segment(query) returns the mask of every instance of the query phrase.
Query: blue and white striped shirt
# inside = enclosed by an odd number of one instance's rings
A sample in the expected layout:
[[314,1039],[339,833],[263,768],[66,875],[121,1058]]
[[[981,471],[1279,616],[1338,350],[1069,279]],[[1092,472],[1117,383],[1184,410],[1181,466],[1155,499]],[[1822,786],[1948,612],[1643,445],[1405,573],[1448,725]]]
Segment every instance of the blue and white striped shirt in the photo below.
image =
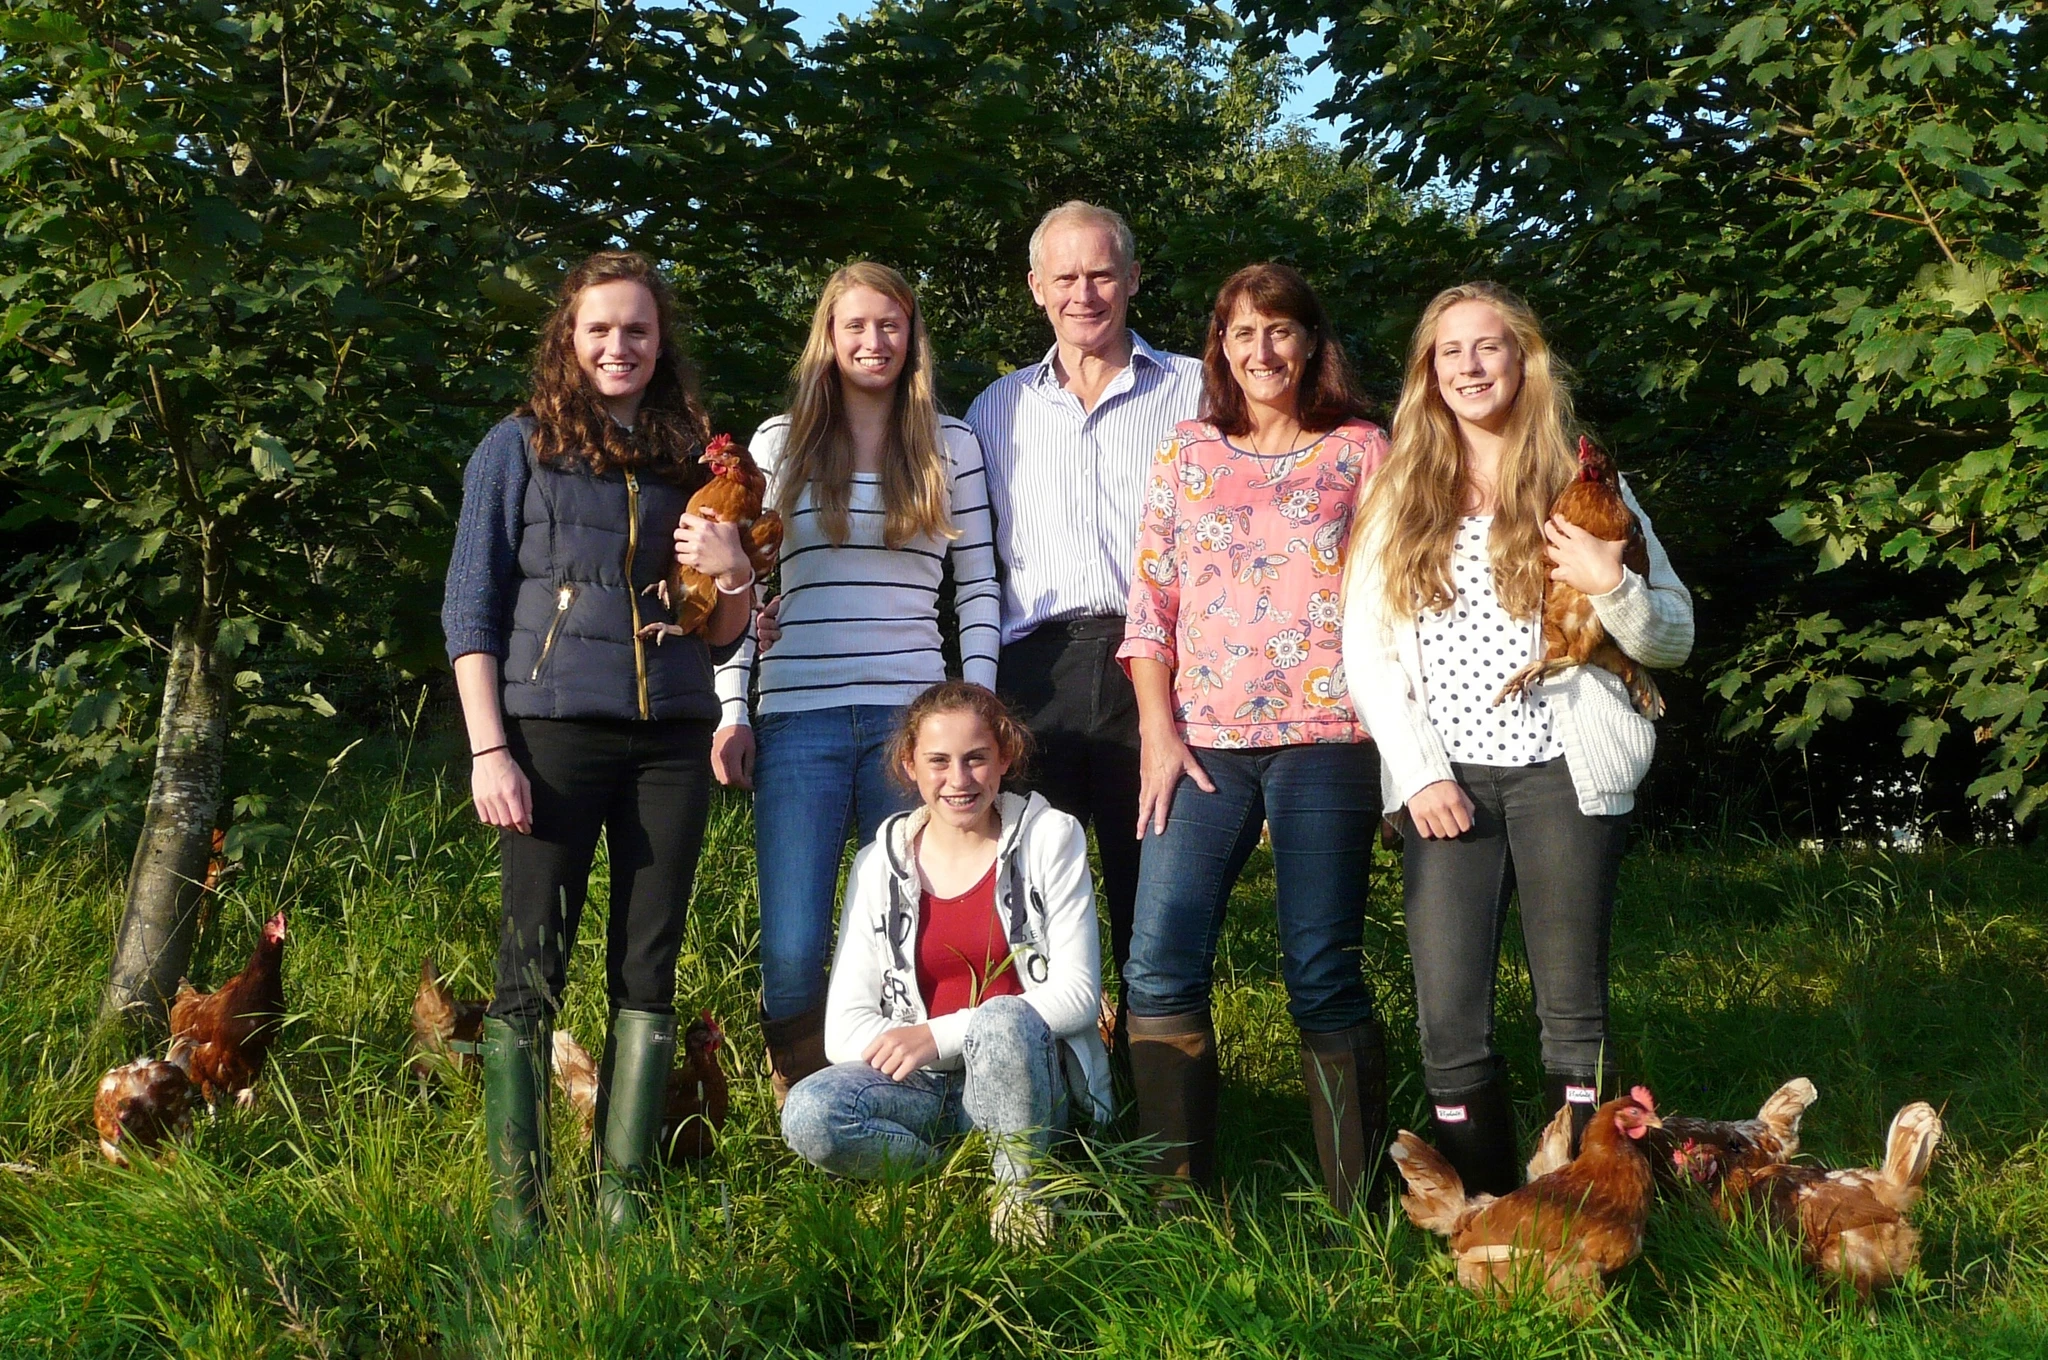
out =
[[1138,527],[1151,455],[1179,422],[1198,418],[1203,402],[1203,369],[1199,360],[1154,349],[1132,332],[1132,362],[1113,379],[1092,412],[1060,384],[1053,363],[1056,346],[1042,360],[1000,378],[974,400],[965,417],[981,443],[995,525],[995,547],[1005,569],[1001,605],[1002,642],[1012,643],[1046,622],[1092,616],[1123,616],[1127,607]]
[[[960,536],[949,541],[927,534],[893,550],[882,543],[886,511],[878,475],[854,474],[850,490],[848,542],[835,546],[825,535],[806,488],[787,521],[779,561],[781,639],[760,659],[756,710],[761,715],[852,705],[904,705],[945,676],[937,607],[944,566],[950,558],[955,577],[955,611],[964,679],[992,688],[996,677],[998,606],[980,449],[966,424],[942,416],[941,433],[952,474],[949,515]],[[758,654],[752,621],[737,651],[715,674],[724,727],[749,724],[748,693]],[[780,415],[763,424],[750,442],[750,452],[769,480],[768,504],[775,503],[790,421]]]

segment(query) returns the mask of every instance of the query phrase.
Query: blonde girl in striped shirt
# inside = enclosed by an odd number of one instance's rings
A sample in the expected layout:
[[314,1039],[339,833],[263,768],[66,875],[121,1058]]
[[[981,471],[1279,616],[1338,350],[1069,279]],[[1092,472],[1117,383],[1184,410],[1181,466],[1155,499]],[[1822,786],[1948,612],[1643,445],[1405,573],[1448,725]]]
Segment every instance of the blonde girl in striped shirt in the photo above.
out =
[[779,1104],[791,1084],[824,1065],[823,1017],[835,887],[847,835],[868,843],[884,817],[905,807],[905,794],[890,780],[886,751],[907,704],[945,676],[938,606],[942,576],[951,563],[964,679],[994,687],[999,608],[981,447],[965,423],[942,416],[934,396],[933,357],[915,294],[899,272],[863,261],[838,270],[825,285],[794,377],[790,411],[763,424],[750,444],[787,528],[780,559],[779,635],[759,649],[751,636],[717,678],[723,713],[713,748],[714,771],[724,784],[753,788],[761,915],[762,1016]]

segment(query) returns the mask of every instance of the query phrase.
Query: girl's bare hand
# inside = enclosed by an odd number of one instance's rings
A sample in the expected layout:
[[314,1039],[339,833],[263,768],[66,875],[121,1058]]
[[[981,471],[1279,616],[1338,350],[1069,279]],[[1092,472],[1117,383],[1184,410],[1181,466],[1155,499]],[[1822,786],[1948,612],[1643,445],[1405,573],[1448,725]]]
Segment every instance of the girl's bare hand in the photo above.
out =
[[721,784],[750,791],[754,788],[752,778],[756,755],[756,742],[752,728],[742,723],[719,728],[714,734],[711,752],[713,774]]
[[714,512],[708,511],[701,515],[684,513],[680,519],[674,537],[676,560],[685,567],[714,578],[722,588],[731,591],[744,584],[751,576],[752,570],[737,526],[723,520]]
[[481,822],[489,826],[514,829],[521,834],[531,834],[532,799],[529,780],[508,751],[500,750],[473,759],[472,767],[472,789],[474,803]]
[[1559,516],[1553,516],[1542,526],[1548,545],[1546,552],[1553,566],[1550,579],[1569,585],[1587,595],[1604,595],[1621,584],[1625,541],[1602,539]]
[[782,632],[779,623],[779,608],[783,596],[779,594],[772,597],[761,607],[756,616],[757,655],[764,655],[780,637]]
[[1456,780],[1440,780],[1426,786],[1409,799],[1406,806],[1415,830],[1426,839],[1451,839],[1471,830],[1474,824],[1472,799]]
[[871,1042],[863,1052],[863,1061],[894,1080],[901,1081],[916,1071],[936,1060],[938,1052],[929,1024],[891,1028]]

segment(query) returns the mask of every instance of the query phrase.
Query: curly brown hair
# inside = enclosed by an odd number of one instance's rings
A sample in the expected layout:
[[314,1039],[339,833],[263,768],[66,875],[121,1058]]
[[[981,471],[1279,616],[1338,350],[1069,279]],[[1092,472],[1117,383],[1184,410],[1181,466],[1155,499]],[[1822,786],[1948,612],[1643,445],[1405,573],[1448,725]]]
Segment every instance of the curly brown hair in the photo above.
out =
[[1031,748],[1031,733],[1011,712],[1002,699],[984,686],[961,680],[947,680],[927,688],[907,706],[889,749],[890,774],[903,786],[915,792],[915,780],[904,772],[913,759],[924,720],[937,714],[968,711],[981,719],[994,737],[998,757],[1007,765],[1006,778],[1014,779],[1022,775]]
[[[533,361],[531,394],[518,412],[536,420],[533,447],[538,460],[555,465],[575,464],[597,474],[627,468],[693,490],[710,475],[698,460],[709,438],[709,421],[696,395],[694,371],[684,357],[679,338],[678,305],[666,280],[647,257],[635,251],[604,251],[591,255],[568,272],[559,289],[555,308],[543,327]],[[589,287],[622,280],[639,282],[656,304],[661,348],[632,429],[627,429],[609,416],[577,362],[574,340],[575,319],[582,293]]]

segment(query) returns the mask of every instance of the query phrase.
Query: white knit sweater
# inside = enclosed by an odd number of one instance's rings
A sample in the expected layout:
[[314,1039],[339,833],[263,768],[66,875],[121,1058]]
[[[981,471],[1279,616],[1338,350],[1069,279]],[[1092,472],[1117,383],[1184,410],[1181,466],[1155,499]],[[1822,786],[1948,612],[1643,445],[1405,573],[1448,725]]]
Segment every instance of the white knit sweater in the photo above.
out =
[[[1390,813],[1429,784],[1453,778],[1452,764],[1427,712],[1429,700],[1415,616],[1389,617],[1384,597],[1384,521],[1368,522],[1347,569],[1342,640],[1348,687],[1381,757],[1383,805]],[[1633,809],[1636,789],[1649,768],[1655,747],[1654,723],[1636,713],[1618,676],[1597,666],[1576,666],[1554,674],[1543,685],[1583,813],[1610,816]],[[1604,628],[1624,653],[1653,670],[1678,666],[1689,657],[1694,635],[1692,603],[1641,508],[1623,480],[1622,495],[1642,524],[1650,558],[1648,580],[1625,567],[1621,583],[1604,595],[1590,597]],[[1532,657],[1542,655],[1540,618],[1527,620]]]

